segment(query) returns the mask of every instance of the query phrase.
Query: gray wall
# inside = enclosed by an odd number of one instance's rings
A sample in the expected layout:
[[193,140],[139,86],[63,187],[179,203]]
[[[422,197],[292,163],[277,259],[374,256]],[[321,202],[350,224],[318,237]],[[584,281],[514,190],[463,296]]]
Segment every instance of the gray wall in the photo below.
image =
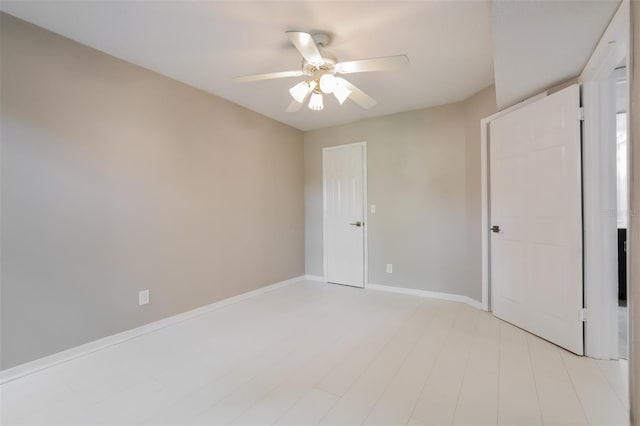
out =
[[[305,133],[305,262],[307,275],[323,276],[322,215],[322,147],[367,141],[368,202],[377,206],[377,213],[369,216],[369,283],[465,295],[480,301],[481,295],[480,161],[480,119],[496,112],[494,87],[489,87],[466,101],[438,107],[401,113]],[[394,265],[393,274],[387,274],[384,267],[388,262]]]
[[482,296],[482,254],[481,191],[481,135],[480,120],[497,112],[494,86],[491,86],[468,99],[463,103],[465,108],[465,144],[466,186],[465,190],[466,196],[466,223],[467,227],[466,252],[467,283],[469,291],[463,294],[480,301]]
[[[1,18],[1,198],[2,208],[1,299],[2,369],[304,273],[303,133],[219,98],[99,52],[4,14]],[[136,294],[142,289],[151,289],[151,304],[139,308]]]

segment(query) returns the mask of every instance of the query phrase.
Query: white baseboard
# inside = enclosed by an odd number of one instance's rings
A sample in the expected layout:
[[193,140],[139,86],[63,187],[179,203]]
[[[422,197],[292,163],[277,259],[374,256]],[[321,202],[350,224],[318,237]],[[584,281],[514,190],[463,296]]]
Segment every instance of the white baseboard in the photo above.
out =
[[0,371],[0,385],[68,361],[106,348],[126,341],[199,316],[220,308],[294,283],[306,278],[302,276],[276,283],[209,304],[201,307],[166,318],[129,330],[103,338],[60,352],[13,367]]
[[324,277],[323,276],[309,275],[304,275],[304,279],[309,281],[326,282]]
[[481,310],[482,308],[482,303],[467,296],[437,292],[415,289],[398,287],[368,283],[365,287],[367,289],[404,294],[409,295],[445,300],[464,303]]

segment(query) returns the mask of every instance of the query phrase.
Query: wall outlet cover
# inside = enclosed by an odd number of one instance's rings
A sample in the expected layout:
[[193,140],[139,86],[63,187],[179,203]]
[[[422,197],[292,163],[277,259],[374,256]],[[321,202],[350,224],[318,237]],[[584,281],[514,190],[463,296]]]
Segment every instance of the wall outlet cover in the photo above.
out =
[[139,291],[139,305],[144,305],[149,303],[149,291],[148,289],[146,290]]
[[393,272],[393,265],[391,264],[386,264],[386,272],[390,274]]

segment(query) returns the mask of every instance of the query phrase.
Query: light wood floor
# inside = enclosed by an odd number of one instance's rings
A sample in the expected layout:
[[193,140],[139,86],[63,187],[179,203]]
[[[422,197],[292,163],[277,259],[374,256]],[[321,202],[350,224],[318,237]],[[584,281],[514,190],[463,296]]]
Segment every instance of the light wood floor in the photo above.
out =
[[317,424],[506,425],[609,425],[628,424],[627,362],[606,362],[577,357],[468,305],[318,283],[300,282],[217,310],[193,319],[8,383],[0,387],[3,424],[149,424],[264,424],[310,425]]

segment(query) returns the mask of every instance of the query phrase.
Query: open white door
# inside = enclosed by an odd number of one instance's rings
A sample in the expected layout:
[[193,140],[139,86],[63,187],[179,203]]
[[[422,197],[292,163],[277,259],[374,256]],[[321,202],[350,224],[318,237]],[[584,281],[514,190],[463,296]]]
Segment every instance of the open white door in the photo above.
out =
[[324,242],[325,278],[327,282],[363,287],[365,283],[365,159],[365,143],[347,145],[327,148],[323,149],[324,225]]
[[573,85],[496,119],[490,126],[490,214],[492,227],[491,238],[491,278],[492,306],[494,315],[500,318],[580,355],[584,352],[581,312],[583,306],[581,146],[579,108],[579,86]]

